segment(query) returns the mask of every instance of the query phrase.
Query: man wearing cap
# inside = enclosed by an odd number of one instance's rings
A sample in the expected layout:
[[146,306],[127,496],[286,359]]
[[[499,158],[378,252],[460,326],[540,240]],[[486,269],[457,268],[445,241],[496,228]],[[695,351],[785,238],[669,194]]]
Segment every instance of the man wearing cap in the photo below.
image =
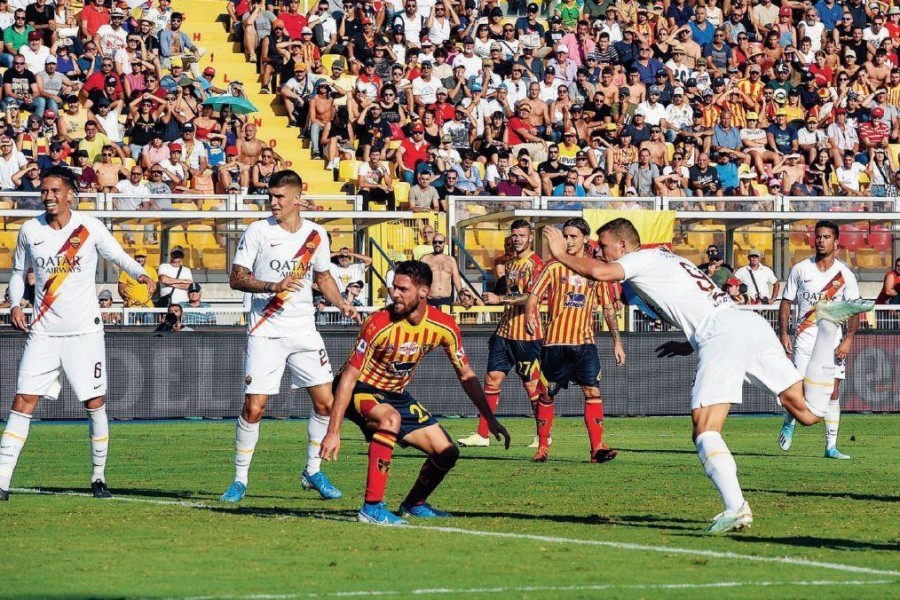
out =
[[840,107],[833,110],[835,120],[832,124],[828,126],[827,132],[830,145],[830,152],[834,165],[840,165],[843,161],[843,155],[846,151],[855,154],[859,151],[859,140],[856,128],[852,127],[848,122],[848,117],[846,109]]
[[430,146],[424,139],[425,127],[420,121],[411,126],[411,136],[402,140],[395,154],[395,162],[403,180],[411,185],[416,182],[415,173],[417,165],[421,162],[427,160],[427,152]]
[[50,49],[43,45],[43,35],[38,31],[33,31],[28,34],[28,43],[19,48],[19,53],[25,58],[27,71],[28,70],[35,74],[43,71],[46,59],[51,55]]
[[167,306],[187,302],[188,298],[187,289],[193,282],[192,270],[183,264],[185,249],[179,244],[171,248],[169,262],[161,264],[158,269],[158,278],[160,286],[159,296],[160,300],[159,306]]
[[194,45],[190,37],[180,29],[184,19],[183,13],[172,12],[169,22],[169,27],[159,32],[161,65],[166,68],[174,58],[181,58],[183,62],[191,68],[196,77],[199,72],[196,62],[202,54],[201,49]]
[[558,44],[555,49],[555,56],[547,61],[547,66],[545,70],[545,83],[547,80],[547,75],[553,69],[553,73],[556,81],[560,82],[560,84],[567,85],[575,80],[578,66],[569,58],[568,51],[568,47],[563,44]]
[[775,114],[775,123],[769,126],[766,131],[767,135],[767,146],[770,150],[779,154],[784,155],[798,151],[798,143],[796,131],[787,123],[787,110],[783,108],[778,108]]
[[[41,194],[45,207],[44,214],[26,221],[19,231],[13,269],[9,284],[12,326],[29,336],[19,367],[15,397],[2,439],[0,458],[0,500],[8,500],[11,479],[20,453],[27,439],[31,420],[40,399],[44,397],[59,398],[64,375],[79,401],[83,403],[88,417],[93,471],[90,481],[94,498],[111,498],[105,476],[110,434],[105,404],[107,388],[106,353],[101,315],[95,293],[97,267],[101,256],[153,289],[155,285],[143,268],[128,255],[99,220],[71,209],[78,202],[75,178],[69,169],[53,168],[43,174]],[[25,277],[29,266],[33,266],[36,279],[34,311],[30,323],[20,306],[25,290]],[[64,252],[60,250],[60,239],[65,241]]]
[[805,157],[807,165],[814,162],[820,148],[827,148],[829,143],[826,131],[819,127],[819,121],[815,115],[810,114],[806,119],[804,126],[797,131],[799,148]]
[[[132,277],[126,270],[121,270],[117,283],[117,291],[126,308],[153,308],[152,293],[149,285]],[[147,251],[142,248],[137,248],[134,253],[134,259],[143,268],[150,280],[154,282],[158,281],[158,275],[155,269],[147,263]],[[141,317],[151,317],[151,314],[142,314]]]
[[281,89],[281,94],[287,110],[291,125],[295,125],[301,129],[305,128],[308,111],[308,101],[315,92],[315,80],[308,72],[308,65],[303,62],[294,62],[294,75],[284,83]]
[[761,304],[768,305],[773,303],[778,298],[780,283],[772,270],[761,262],[762,253],[755,249],[750,249],[747,254],[748,264],[737,269],[734,275],[746,286],[748,296],[752,304]]
[[125,16],[124,12],[121,8],[115,7],[110,10],[110,22],[100,26],[93,38],[94,43],[98,46],[101,56],[112,59],[117,51],[126,47],[128,31],[123,27]]
[[858,128],[858,137],[862,144],[860,150],[864,150],[871,155],[875,148],[884,148],[888,147],[892,131],[892,127],[884,121],[885,109],[881,106],[876,106],[870,110],[871,119],[860,124]]
[[531,2],[526,6],[526,16],[520,16],[516,21],[514,26],[517,37],[525,43],[529,40],[523,39],[523,36],[536,34],[539,39],[543,37],[546,31],[544,27],[538,20],[538,16],[540,13],[540,8],[537,3]]
[[421,69],[420,76],[412,80],[412,90],[414,102],[417,111],[420,116],[423,114],[427,106],[436,102],[437,98],[436,93],[439,88],[443,87],[442,82],[437,78],[433,76],[433,65],[431,61],[425,61],[421,63]]
[[[113,298],[112,293],[107,289],[103,289],[98,295],[98,304],[101,310],[106,309],[111,309],[112,307]],[[117,325],[121,324],[122,315],[118,312],[101,312],[101,319],[104,325]]]
[[7,191],[12,191],[16,190],[16,184],[13,180],[13,176],[21,170],[28,162],[26,157],[16,149],[13,139],[4,133],[0,137],[0,190]]
[[[57,71],[57,58],[53,55],[49,55],[45,60],[44,68],[36,72],[36,80],[39,96],[44,105],[38,114],[42,114],[48,110],[58,113],[63,105],[62,94],[63,88],[71,88],[76,84],[66,76]],[[35,106],[38,107],[39,103],[36,98]]]
[[183,159],[190,172],[192,178],[204,175],[208,168],[207,151],[204,143],[196,140],[196,127],[192,122],[187,122],[182,125],[182,137],[178,138],[174,143],[180,145],[183,149]]
[[216,321],[214,313],[200,310],[206,308],[210,308],[211,304],[202,300],[202,289],[200,283],[192,282],[187,288],[187,292],[188,300],[179,304],[184,309],[182,319],[183,324],[190,326],[195,325],[214,325]]

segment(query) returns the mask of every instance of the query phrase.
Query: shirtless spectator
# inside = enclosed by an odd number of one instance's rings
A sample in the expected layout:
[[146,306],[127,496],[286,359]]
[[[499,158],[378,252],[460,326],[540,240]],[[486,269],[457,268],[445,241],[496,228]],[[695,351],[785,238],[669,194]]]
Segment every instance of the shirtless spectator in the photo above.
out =
[[435,234],[433,241],[433,253],[422,256],[421,260],[430,266],[433,277],[433,281],[427,301],[429,305],[436,307],[449,306],[453,305],[453,292],[463,290],[462,281],[456,261],[452,256],[444,253],[444,249],[446,245],[446,237],[442,234]]
[[805,165],[801,162],[802,155],[798,153],[791,153],[782,158],[772,169],[772,175],[777,176],[781,173],[782,185],[784,190],[790,190],[796,182],[803,182],[805,173],[807,169]]
[[335,115],[334,101],[332,97],[330,85],[326,80],[320,80],[316,86],[316,94],[309,100],[308,121],[307,127],[309,132],[312,157],[313,160],[321,159],[322,155],[321,149],[323,140],[327,140],[329,136],[330,125]]
[[111,145],[104,145],[101,151],[100,162],[94,164],[93,168],[97,176],[97,184],[99,189],[103,192],[115,192],[115,187],[119,181],[120,175],[124,177],[129,177],[130,170],[121,164],[112,163],[112,158],[117,155],[115,148]]

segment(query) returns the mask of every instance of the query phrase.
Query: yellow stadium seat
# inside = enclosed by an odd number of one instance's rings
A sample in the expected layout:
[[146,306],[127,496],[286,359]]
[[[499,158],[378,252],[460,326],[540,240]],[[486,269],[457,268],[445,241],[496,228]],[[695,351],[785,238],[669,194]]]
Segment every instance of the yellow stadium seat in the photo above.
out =
[[12,249],[16,248],[18,233],[17,231],[0,231],[0,247],[5,248]]
[[855,264],[858,268],[869,269],[879,269],[883,267],[882,254],[873,248],[859,248],[854,254]]
[[220,248],[208,248],[203,251],[202,256],[202,266],[206,269],[225,270],[227,267],[227,256],[225,250]]
[[361,162],[356,160],[342,160],[339,165],[338,181],[356,183],[358,176],[358,170]]
[[92,201],[79,201],[77,208],[80,210],[94,210],[96,207],[96,202]]
[[671,161],[675,151],[674,144],[670,142],[665,142],[666,147],[666,151],[667,159],[670,163]]
[[172,206],[174,210],[197,210],[196,204],[189,202],[173,202]]
[[12,269],[12,251],[8,248],[0,247],[0,269]]
[[175,225],[169,231],[169,248],[179,245],[186,248],[188,245],[185,235],[184,225]]
[[187,227],[186,239],[187,245],[194,249],[217,249],[220,247],[216,239],[211,225],[197,224],[192,224]]
[[900,168],[900,143],[895,144],[889,144],[889,156],[892,166],[895,170]]
[[9,201],[0,201],[0,210],[9,210],[13,208],[13,203]]
[[395,195],[396,205],[399,209],[402,205],[407,205],[409,200],[409,195],[411,187],[408,183],[401,181],[396,181],[391,185]]
[[486,170],[484,164],[483,164],[479,161],[475,161],[475,165],[479,172],[479,177],[483,180],[485,177],[485,172]]
[[127,157],[123,159],[123,164],[126,168],[130,170],[132,168],[137,164],[135,160],[131,157]]

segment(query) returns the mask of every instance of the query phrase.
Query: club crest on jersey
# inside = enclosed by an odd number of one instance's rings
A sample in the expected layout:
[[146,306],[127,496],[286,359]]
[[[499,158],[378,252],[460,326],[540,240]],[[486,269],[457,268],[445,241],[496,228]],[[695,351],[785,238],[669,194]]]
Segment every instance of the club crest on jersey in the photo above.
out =
[[587,280],[583,277],[579,275],[573,275],[569,280],[572,286],[580,286],[585,284]]
[[253,379],[251,375],[247,375],[244,380],[246,386],[251,384]]
[[582,293],[568,292],[566,294],[566,299],[564,302],[564,307],[584,308],[586,300],[586,295]]
[[399,346],[398,353],[401,355],[412,355],[419,351],[419,347],[418,342],[412,341],[410,342],[406,342]]
[[313,253],[315,252],[316,248],[316,244],[312,242],[308,242],[305,247],[308,252]]
[[385,349],[385,353],[389,354],[394,352],[395,348],[396,348],[394,344],[393,343],[389,343],[386,347]]
[[69,244],[75,249],[77,250],[80,246],[82,242],[79,236],[73,235],[69,240]]

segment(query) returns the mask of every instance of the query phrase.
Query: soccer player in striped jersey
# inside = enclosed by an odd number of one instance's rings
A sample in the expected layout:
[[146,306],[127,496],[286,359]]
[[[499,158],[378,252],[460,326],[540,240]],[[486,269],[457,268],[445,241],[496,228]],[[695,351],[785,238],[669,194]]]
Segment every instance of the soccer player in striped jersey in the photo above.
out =
[[[95,498],[111,498],[105,477],[109,438],[109,430],[105,402],[107,386],[106,358],[103,324],[95,290],[97,266],[100,257],[112,262],[148,288],[151,295],[156,284],[138,263],[128,255],[98,219],[70,210],[73,204],[77,205],[77,180],[70,169],[61,166],[46,168],[41,179],[41,197],[46,213],[25,222],[19,231],[9,289],[12,325],[29,336],[19,367],[15,396],[5,430],[0,438],[0,500],[8,500],[10,483],[19,456],[28,436],[31,419],[41,397],[58,398],[63,374],[85,408],[88,416],[93,468],[90,487]],[[20,305],[25,289],[25,275],[31,267],[36,277],[34,311],[30,325]]]
[[454,368],[465,392],[487,422],[489,431],[509,447],[509,434],[493,415],[477,377],[469,365],[459,329],[453,318],[426,303],[433,277],[430,267],[421,261],[407,261],[397,264],[391,294],[393,304],[372,314],[363,325],[355,348],[341,372],[337,384],[328,432],[322,443],[321,454],[325,460],[337,459],[341,443],[341,424],[345,415],[359,426],[369,443],[369,461],[364,503],[358,513],[359,521],[383,525],[401,525],[407,522],[390,511],[383,502],[395,444],[399,442],[416,448],[428,455],[417,479],[400,507],[400,515],[424,518],[447,517],[451,514],[428,505],[427,499],[456,463],[460,452],[441,425],[406,389],[419,363],[426,354],[437,348],[443,349]]
[[718,533],[746,528],[753,523],[753,515],[739,484],[736,463],[721,434],[731,404],[741,404],[743,384],[745,380],[775,395],[783,407],[803,425],[811,425],[824,419],[827,413],[834,385],[834,347],[839,324],[874,306],[869,302],[819,302],[816,307],[818,332],[805,375],[801,374],[786,356],[783,348],[771,327],[759,314],[749,311],[738,310],[730,298],[691,262],[663,248],[642,249],[639,234],[632,223],[625,219],[613,219],[598,230],[600,249],[606,262],[568,254],[563,234],[555,228],[545,227],[544,234],[553,257],[579,274],[597,281],[627,281],[655,313],[684,332],[688,342],[668,342],[657,349],[659,356],[682,356],[697,352],[697,370],[691,394],[693,437],[701,464],[722,498],[726,509],[715,517],[707,532]]
[[[619,336],[613,299],[609,289],[610,284],[593,281],[576,273],[558,261],[548,261],[530,292],[526,305],[526,329],[530,332],[537,331],[540,326],[539,304],[546,294],[549,311],[549,318],[544,337],[540,363],[547,386],[546,400],[539,401],[537,413],[539,446],[533,462],[546,462],[549,455],[549,439],[553,418],[553,398],[572,381],[581,386],[585,400],[584,422],[587,428],[590,445],[590,461],[596,463],[612,460],[618,453],[603,443],[603,407],[599,386],[601,371],[594,335],[594,311],[600,307],[613,339],[616,364],[624,366],[626,355]],[[589,245],[590,227],[583,218],[571,218],[564,223],[563,230],[567,254],[585,258]]]
[[314,405],[307,427],[308,439],[306,466],[301,477],[301,486],[305,489],[314,489],[325,499],[339,499],[342,494],[320,469],[320,444],[327,430],[332,401],[332,370],[324,342],[315,328],[315,308],[312,301],[312,285],[316,285],[328,301],[339,308],[345,317],[358,320],[357,311],[342,297],[330,272],[330,252],[327,232],[319,225],[303,218],[299,211],[314,208],[302,198],[302,180],[295,171],[284,170],[273,173],[267,184],[272,215],[249,225],[241,238],[234,258],[230,281],[232,289],[252,294],[245,361],[245,400],[237,422],[235,436],[235,478],[219,500],[234,503],[240,502],[245,495],[251,462],[259,437],[260,424],[269,396],[279,393],[285,366],[290,367],[293,388],[306,388]]
[[[484,392],[493,414],[499,406],[501,385],[509,371],[514,368],[522,381],[537,421],[537,409],[540,397],[546,398],[546,386],[541,374],[540,363],[542,332],[540,327],[530,333],[525,327],[526,316],[525,307],[529,290],[536,280],[543,266],[543,260],[532,251],[533,233],[530,222],[518,218],[511,223],[509,239],[515,256],[505,264],[507,293],[503,296],[488,292],[484,296],[485,305],[504,305],[504,311],[497,329],[489,341],[489,353]],[[486,420],[482,417],[479,422],[477,431],[464,438],[457,440],[460,445],[472,447],[485,447],[490,445]],[[538,447],[538,440],[536,436],[532,447]]]

